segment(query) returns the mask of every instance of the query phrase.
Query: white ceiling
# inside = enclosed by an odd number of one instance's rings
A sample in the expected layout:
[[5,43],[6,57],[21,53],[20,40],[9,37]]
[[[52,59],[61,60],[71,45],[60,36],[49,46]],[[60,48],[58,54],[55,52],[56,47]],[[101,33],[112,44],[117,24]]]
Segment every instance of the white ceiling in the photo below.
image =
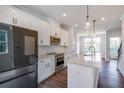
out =
[[[70,27],[74,27],[74,24],[78,24],[79,26],[78,25],[77,29],[83,31],[81,30],[85,30],[83,25],[86,20],[86,5],[27,5],[23,6],[25,5],[21,6],[22,7],[28,9],[32,11],[34,11],[40,15],[44,16],[51,17],[56,20],[60,23],[64,24]],[[124,6],[118,5],[90,5],[89,8],[89,16],[91,21],[95,19],[96,21],[96,29],[97,31],[101,31],[106,30],[113,29],[117,28],[116,29],[121,27],[121,23],[120,18],[124,12]],[[62,13],[66,13],[67,15],[66,17],[62,17]],[[103,17],[105,17],[105,21],[101,21],[102,16]]]

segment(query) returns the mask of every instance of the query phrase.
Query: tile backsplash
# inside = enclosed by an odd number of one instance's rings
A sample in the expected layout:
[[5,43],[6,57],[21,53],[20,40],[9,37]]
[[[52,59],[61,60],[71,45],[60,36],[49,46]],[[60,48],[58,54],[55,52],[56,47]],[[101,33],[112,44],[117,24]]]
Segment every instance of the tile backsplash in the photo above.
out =
[[65,53],[66,49],[66,47],[56,46],[57,45],[53,46],[55,45],[51,46],[38,46],[38,53],[39,57],[41,55],[43,55],[47,53],[54,52],[61,53]]

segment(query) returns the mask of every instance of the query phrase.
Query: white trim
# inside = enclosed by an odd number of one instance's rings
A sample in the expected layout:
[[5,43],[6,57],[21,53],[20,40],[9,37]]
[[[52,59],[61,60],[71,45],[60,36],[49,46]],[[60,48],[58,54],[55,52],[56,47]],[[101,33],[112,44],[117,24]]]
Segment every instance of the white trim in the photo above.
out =
[[4,41],[0,41],[1,42],[7,43],[6,44],[6,51],[4,52],[0,52],[0,54],[7,54],[8,52],[8,39],[7,35],[8,37],[7,31],[3,30],[0,30],[0,32],[5,32],[5,36],[6,40]]

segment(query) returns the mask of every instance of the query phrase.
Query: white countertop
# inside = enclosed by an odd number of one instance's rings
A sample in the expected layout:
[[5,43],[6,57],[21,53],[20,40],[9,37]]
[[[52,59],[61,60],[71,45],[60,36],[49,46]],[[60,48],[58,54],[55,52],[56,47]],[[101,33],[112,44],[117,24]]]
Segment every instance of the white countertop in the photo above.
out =
[[[72,58],[70,58],[69,63],[71,63],[79,65],[83,65],[92,67],[96,67],[99,68],[100,67],[100,63],[94,59],[94,61],[92,60],[88,60],[85,56],[81,55],[77,55],[79,56],[76,56]],[[91,59],[91,56],[90,57]]]

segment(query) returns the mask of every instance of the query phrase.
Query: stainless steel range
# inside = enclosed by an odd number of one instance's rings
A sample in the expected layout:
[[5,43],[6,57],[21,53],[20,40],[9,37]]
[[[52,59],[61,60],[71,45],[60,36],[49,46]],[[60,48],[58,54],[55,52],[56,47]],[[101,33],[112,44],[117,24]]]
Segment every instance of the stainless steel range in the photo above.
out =
[[55,57],[55,68],[56,72],[57,72],[63,69],[64,67],[64,53],[48,53],[48,55],[54,55]]

